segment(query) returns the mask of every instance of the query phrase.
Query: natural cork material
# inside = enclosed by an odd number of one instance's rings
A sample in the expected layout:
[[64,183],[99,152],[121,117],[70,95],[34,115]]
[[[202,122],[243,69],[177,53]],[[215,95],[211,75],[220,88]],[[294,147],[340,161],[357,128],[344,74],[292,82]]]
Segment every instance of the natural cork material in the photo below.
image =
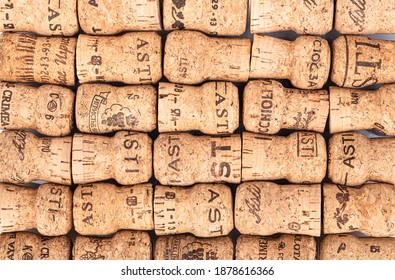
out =
[[381,138],[369,139],[365,136],[356,132],[344,132],[346,133],[336,134],[329,140],[329,146],[328,177],[333,183],[351,186],[355,186],[360,185],[368,181],[374,181],[395,184],[395,138]]
[[266,136],[245,132],[243,135],[242,168],[242,181],[287,179],[290,183],[320,183],[325,176],[327,167],[327,153],[325,140],[321,134],[310,132],[295,132],[286,137],[282,136]]
[[249,75],[251,44],[250,38],[231,38],[233,39],[224,38],[208,37],[202,33],[194,31],[173,31],[167,37],[165,46],[164,65],[164,76],[171,82],[185,84],[196,84],[201,83],[207,80],[214,80],[240,82],[247,82]]
[[160,186],[156,186],[154,197],[154,210],[155,232],[158,235],[166,235],[184,233],[191,233],[198,237],[214,237],[227,235],[233,228],[233,210],[231,189],[228,186],[220,184],[198,184],[192,187],[187,188]]
[[158,124],[159,132],[170,132],[181,131],[198,130],[206,134],[232,134],[239,126],[239,101],[238,88],[230,82],[209,82],[199,87],[189,86],[167,83],[159,83],[158,114]]
[[268,134],[276,134],[282,129],[304,130],[315,131],[323,133],[326,125],[329,111],[329,96],[327,90],[304,90],[284,88],[281,83],[273,80],[255,80],[249,82],[244,89],[243,100],[243,123],[246,130],[257,133]]
[[229,1],[211,0],[190,1],[180,0],[163,0],[163,18],[165,30],[184,29],[201,31],[211,35],[224,36],[237,36],[241,35],[245,32],[247,23],[248,0]]
[[77,236],[72,252],[74,260],[151,260],[151,249],[152,247],[150,238],[148,233],[139,231],[119,231],[111,238]]
[[157,98],[156,89],[151,86],[130,86],[116,87],[104,84],[83,84],[78,88],[76,102],[76,123],[79,130],[86,133],[108,133],[121,130],[148,132],[153,131],[156,127],[156,112]]
[[156,32],[133,32],[118,36],[91,36],[82,34],[78,36],[76,61],[77,75],[80,83],[95,82],[122,82],[128,84],[152,84],[158,82],[162,76],[162,45],[161,38]]
[[241,184],[236,190],[235,207],[235,227],[239,230],[241,234],[264,235],[270,235],[278,233],[300,234],[320,237],[321,229],[321,187],[319,184],[309,185],[279,185],[269,182],[249,182]]
[[240,135],[233,135],[220,137],[202,136],[195,136],[185,133],[170,133],[168,134],[160,134],[154,144],[154,171],[155,177],[162,185],[188,186],[197,183],[224,182],[233,183],[240,183],[241,175],[241,142]]
[[72,174],[74,183],[79,184],[88,183],[110,179],[115,179],[119,184],[126,185],[148,182],[152,175],[152,141],[148,134],[122,131],[116,134],[112,137],[76,133],[73,137],[72,160]]
[[289,79],[293,86],[303,89],[321,89],[327,81],[330,69],[331,53],[330,47],[327,41],[319,37],[311,36],[300,36],[294,42],[267,36],[254,35],[254,40],[252,48],[250,78],[264,78]]
[[13,183],[18,184],[27,183],[36,180],[40,180],[55,183],[69,185],[71,184],[71,166],[70,162],[71,156],[72,137],[40,138],[29,132],[17,131],[5,131],[0,134],[0,164],[2,167],[0,170],[0,182]]
[[0,35],[0,67],[0,75],[2,81],[31,83],[35,82],[37,83],[54,84],[71,86],[75,85],[75,58],[76,38],[66,37],[37,37],[36,35],[24,33],[4,33]]
[[154,229],[153,216],[153,189],[151,184],[144,184],[132,186],[126,186],[118,187],[114,185],[106,183],[98,183],[96,184],[88,184],[78,186],[74,193],[73,202],[73,217],[75,230],[82,235],[105,235],[112,234],[121,229],[138,230],[150,230]]

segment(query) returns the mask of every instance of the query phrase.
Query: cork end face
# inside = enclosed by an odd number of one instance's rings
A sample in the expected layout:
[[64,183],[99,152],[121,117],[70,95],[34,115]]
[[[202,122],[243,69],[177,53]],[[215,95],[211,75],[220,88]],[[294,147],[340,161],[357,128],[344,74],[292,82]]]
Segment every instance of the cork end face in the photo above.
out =
[[345,85],[347,77],[347,72],[349,67],[348,48],[348,44],[346,36],[340,36],[332,42],[332,64],[331,79],[337,86],[342,87]]

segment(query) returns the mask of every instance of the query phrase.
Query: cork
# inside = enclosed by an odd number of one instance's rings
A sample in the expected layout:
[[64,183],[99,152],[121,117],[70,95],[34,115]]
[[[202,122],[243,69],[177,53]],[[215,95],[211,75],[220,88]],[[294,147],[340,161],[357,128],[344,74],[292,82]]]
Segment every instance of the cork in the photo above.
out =
[[230,82],[208,82],[199,87],[190,86],[167,83],[159,83],[158,114],[158,124],[159,132],[170,132],[181,131],[198,130],[206,134],[231,134],[239,127],[239,103],[238,88]]
[[395,95],[393,94],[395,90],[395,85],[386,85],[376,90],[364,90],[350,89],[335,87],[330,87],[330,117],[329,126],[331,134],[342,132],[360,130],[371,130],[380,135],[388,135],[395,136]]
[[161,30],[160,0],[126,0],[104,1],[92,0],[94,1],[78,1],[78,14],[79,22],[83,31],[88,34],[95,35],[113,35],[125,31],[152,31]]
[[195,1],[175,0],[163,0],[163,20],[165,30],[185,29],[202,31],[208,34],[220,36],[237,36],[241,35],[246,31],[248,7],[248,0],[230,1],[208,0]]
[[321,232],[321,188],[320,184],[308,185],[279,185],[269,182],[256,182],[242,183],[236,190],[235,205],[235,226],[241,234],[260,235],[270,235],[278,233],[300,234],[319,237]]
[[240,135],[234,135],[218,137],[206,136],[195,136],[185,133],[170,133],[166,134],[160,134],[154,143],[154,155],[153,157],[155,178],[163,185],[186,186],[196,183],[210,183],[217,182],[240,183],[241,175],[241,142]]
[[395,184],[395,138],[381,138],[369,139],[365,136],[356,132],[347,132],[333,135],[329,141],[329,146],[328,177],[333,183],[351,186],[355,186],[360,185],[368,181],[374,181]]
[[331,31],[333,24],[334,4],[334,0],[321,0],[317,1],[313,0],[300,1],[296,0],[251,0],[251,23],[250,25],[251,33],[266,33],[290,30],[292,30],[299,34],[325,35],[327,33]]
[[176,235],[162,236],[157,239],[155,245],[155,260],[233,260],[233,254],[234,248],[231,238],[227,236],[221,237],[203,238],[199,238],[189,234],[183,234],[181,235]]
[[328,79],[330,68],[331,51],[328,42],[324,39],[314,36],[300,36],[294,41],[289,41],[268,36],[264,36],[254,35],[254,41],[252,46],[250,78],[265,78],[286,79],[290,80],[291,84],[295,87],[302,89],[321,89]]
[[161,38],[156,32],[132,32],[117,36],[91,36],[82,34],[78,36],[76,61],[77,75],[80,83],[95,82],[122,82],[128,84],[152,84],[158,82],[162,76],[162,45]]
[[228,186],[220,184],[198,184],[192,187],[188,188],[161,186],[155,186],[154,203],[154,211],[155,233],[160,236],[165,235],[185,233],[191,233],[198,237],[214,237],[227,235],[233,228],[233,210],[231,189]]
[[326,125],[329,111],[329,96],[327,90],[304,90],[284,88],[281,83],[273,80],[255,80],[249,82],[244,89],[243,100],[243,123],[246,130],[257,133],[268,134],[276,134],[282,129],[302,130],[313,131],[323,133]]
[[156,123],[157,119],[156,115],[157,99],[156,89],[151,86],[128,86],[116,87],[105,84],[83,84],[78,88],[76,102],[76,121],[78,129],[82,132],[89,133],[107,133],[122,130],[145,132],[152,132],[156,127]]
[[201,83],[207,80],[213,80],[237,82],[247,82],[249,75],[251,44],[250,38],[225,38],[209,37],[197,31],[173,31],[167,37],[165,46],[164,63],[164,75],[171,83],[190,84],[196,84]]
[[112,184],[106,183],[91,184],[79,185],[74,193],[73,202],[73,217],[75,230],[82,235],[105,235],[112,234],[121,229],[136,230],[151,230],[154,228],[153,219],[153,189],[151,184],[143,184],[139,185],[118,187]]
[[139,231],[119,231],[111,238],[78,236],[76,236],[75,244],[72,251],[74,260],[151,260],[151,241],[148,233]]
[[0,170],[0,182],[19,184],[26,183],[37,180],[67,185],[71,185],[71,153],[72,137],[38,137],[29,132],[17,131],[5,131],[0,134],[0,164],[2,167]]
[[70,238],[66,236],[52,237],[39,236],[31,232],[19,232],[15,233],[5,233],[0,235],[0,260],[69,260],[71,253],[71,242]]
[[0,70],[1,81],[32,83],[37,82],[35,83],[53,84],[71,86],[75,86],[75,57],[76,39],[69,37],[39,37],[33,34],[21,33],[6,33],[0,34],[0,63],[2,66]]
[[273,238],[262,236],[256,236],[242,235],[238,237],[236,247],[236,260],[316,260],[316,243],[314,238],[309,236],[284,234],[277,238]]
[[142,183],[148,182],[152,175],[152,139],[146,134],[127,131],[122,131],[117,133],[112,137],[76,133],[73,137],[72,158],[72,174],[74,183],[81,184],[111,179],[115,179],[119,184],[126,185]]
[[321,134],[312,132],[295,132],[286,137],[282,136],[265,136],[258,134],[243,132],[242,169],[242,181],[287,179],[291,183],[320,183],[326,175],[327,159],[326,142]]

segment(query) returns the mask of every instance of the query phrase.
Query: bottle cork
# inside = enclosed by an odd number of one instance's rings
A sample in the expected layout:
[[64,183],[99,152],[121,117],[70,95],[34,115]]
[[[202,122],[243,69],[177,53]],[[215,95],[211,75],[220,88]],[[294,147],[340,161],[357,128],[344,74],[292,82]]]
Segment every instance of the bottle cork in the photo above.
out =
[[121,229],[138,230],[151,230],[154,228],[153,217],[153,190],[151,184],[143,184],[139,185],[118,187],[114,185],[106,183],[79,185],[74,193],[73,202],[73,217],[75,230],[82,235],[105,235],[112,234]]
[[273,80],[255,80],[249,82],[244,89],[243,100],[243,123],[246,130],[257,133],[268,134],[277,134],[281,129],[306,130],[315,131],[323,133],[326,125],[329,111],[329,96],[327,90],[304,90],[284,88],[281,83]]
[[302,89],[321,89],[327,81],[329,76],[331,53],[329,44],[326,40],[315,36],[300,36],[294,42],[267,36],[254,35],[254,40],[252,48],[251,67],[250,78],[267,78],[286,79],[290,80],[291,84],[296,87]]
[[251,44],[250,38],[223,38],[209,37],[197,31],[173,31],[167,37],[165,46],[164,63],[164,76],[171,82],[185,84],[196,84],[201,83],[207,80],[216,80],[238,82],[247,82],[249,75]]
[[172,132],[179,131],[198,130],[207,134],[231,134],[239,127],[239,103],[238,88],[230,82],[209,82],[199,87],[190,86],[167,83],[159,83],[158,114],[158,124],[159,132]]
[[360,185],[368,181],[374,181],[395,184],[395,138],[381,138],[369,139],[365,136],[359,133],[353,132],[346,132],[333,135],[329,141],[329,146],[328,177],[333,183],[351,186],[355,186]]
[[105,84],[83,84],[78,88],[76,102],[76,121],[78,129],[82,132],[89,133],[108,133],[120,130],[147,132],[153,131],[156,127],[156,116],[157,98],[156,89],[151,86],[130,86],[116,87]]
[[242,181],[287,179],[290,183],[320,183],[326,175],[327,159],[326,142],[321,134],[312,132],[295,132],[286,137],[282,136],[266,136],[246,132],[243,133],[242,172]]
[[3,167],[0,171],[0,182],[13,183],[17,183],[21,184],[31,182],[35,180],[40,180],[60,184],[71,185],[71,163],[70,165],[72,137],[48,137],[40,138],[29,132],[17,131],[5,131],[0,134],[0,163]]
[[51,237],[40,236],[30,232],[18,232],[16,233],[5,233],[0,235],[0,260],[69,260],[71,253],[71,241],[68,236]]
[[248,4],[248,0],[231,1],[207,0],[194,1],[176,0],[163,0],[163,18],[165,30],[185,29],[202,31],[208,34],[222,36],[237,36],[241,35],[245,32],[247,23]]
[[231,189],[228,186],[220,184],[198,184],[192,187],[188,188],[161,186],[156,186],[154,197],[154,210],[155,232],[158,235],[164,235],[184,233],[191,233],[198,237],[214,237],[227,235],[233,228],[233,210]]
[[234,248],[231,238],[227,236],[222,237],[204,238],[198,238],[189,234],[178,235],[162,236],[158,238],[155,244],[155,260],[232,260]]
[[320,237],[321,229],[321,187],[319,184],[309,185],[278,185],[274,183],[266,182],[249,182],[241,184],[236,190],[235,207],[235,227],[239,230],[241,234],[260,235],[270,235],[278,233],[300,234]]
[[73,137],[72,160],[72,172],[74,184],[82,184],[111,179],[115,179],[119,184],[126,185],[142,183],[148,182],[152,175],[152,139],[146,134],[127,131],[122,131],[117,133],[113,137],[109,137],[76,133]]
[[161,38],[156,32],[133,32],[118,36],[91,36],[82,34],[78,36],[76,61],[77,75],[80,83],[95,82],[122,82],[128,84],[152,84],[158,82],[162,76],[162,45]]
[[169,133],[167,134],[160,134],[154,143],[154,171],[156,179],[163,185],[186,186],[196,183],[224,182],[233,183],[240,183],[241,175],[241,142],[240,135],[234,135],[218,137],[204,136],[195,136],[185,133]]
[[40,83],[64,85],[71,86],[75,85],[75,55],[76,39],[69,37],[38,37],[32,34],[22,33],[2,33],[0,36],[0,63],[2,66],[0,70],[0,75],[2,80],[11,82]]

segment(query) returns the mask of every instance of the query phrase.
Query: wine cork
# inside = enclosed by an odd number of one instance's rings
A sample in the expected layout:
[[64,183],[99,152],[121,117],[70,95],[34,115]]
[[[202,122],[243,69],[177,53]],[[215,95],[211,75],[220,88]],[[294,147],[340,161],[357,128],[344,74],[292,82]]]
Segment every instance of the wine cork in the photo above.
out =
[[240,183],[241,175],[241,142],[240,135],[234,135],[218,137],[204,136],[195,136],[185,133],[170,133],[168,134],[160,134],[154,143],[154,171],[156,179],[163,185],[185,186],[197,183],[221,182],[236,183]]
[[255,80],[249,82],[244,89],[243,100],[243,123],[246,130],[257,133],[268,134],[277,134],[281,129],[306,130],[315,131],[323,133],[326,125],[329,111],[329,96],[327,90],[303,90],[284,88],[281,83],[273,80]]
[[222,237],[204,238],[199,238],[189,234],[182,234],[182,235],[160,236],[155,243],[155,260],[232,260],[234,248],[231,238],[227,236]]
[[199,87],[180,85],[176,84],[164,83],[159,83],[158,116],[158,124],[159,132],[172,132],[179,131],[198,130],[207,134],[231,134],[239,127],[239,103],[238,88],[230,82],[209,82]]
[[74,183],[79,184],[89,183],[99,181],[110,179],[115,179],[119,184],[126,185],[148,182],[152,175],[152,140],[147,134],[122,131],[110,137],[75,133],[73,137],[72,160],[72,174]]
[[243,133],[242,172],[242,181],[287,179],[290,183],[320,183],[326,175],[327,161],[326,142],[321,134],[310,132],[295,132],[286,137],[280,136],[264,136],[246,132]]
[[89,133],[106,133],[123,130],[146,132],[153,131],[156,127],[156,112],[157,98],[156,89],[151,86],[130,86],[116,87],[104,84],[83,84],[78,88],[76,102],[76,121],[78,129],[82,132]]
[[248,0],[231,1],[207,0],[194,1],[176,0],[163,0],[163,20],[165,30],[185,29],[202,31],[208,34],[223,36],[237,36],[241,35],[245,32],[247,23]]
[[54,84],[71,86],[75,85],[75,57],[76,39],[69,37],[38,37],[32,34],[22,33],[4,33],[0,35],[0,63],[2,66],[0,72],[3,81],[32,83],[34,82],[39,83]]
[[191,233],[198,237],[214,237],[227,235],[233,228],[233,213],[232,196],[230,188],[225,185],[219,184],[198,184],[192,187],[187,188],[160,186],[156,186],[154,198],[154,210],[155,232],[158,235],[164,235],[184,233]]
[[196,84],[201,83],[207,80],[215,80],[239,82],[247,82],[249,75],[251,44],[250,39],[246,38],[221,38],[209,37],[200,32],[192,31],[173,31],[167,37],[165,46],[164,63],[164,76],[171,82],[185,84]]
[[137,231],[119,231],[111,238],[76,236],[75,244],[72,251],[74,260],[151,260],[151,241],[148,233]]
[[329,146],[328,177],[333,183],[351,186],[355,186],[360,185],[368,181],[374,181],[395,184],[395,138],[368,139],[367,137],[359,133],[353,132],[347,132],[333,135],[329,141]]
[[162,47],[161,38],[156,32],[135,32],[117,36],[91,36],[82,34],[78,36],[76,61],[77,75],[80,83],[95,82],[121,82],[129,84],[152,84],[158,82],[162,76]]
[[0,182],[13,183],[27,183],[36,180],[40,180],[60,184],[71,185],[71,162],[70,164],[72,137],[40,138],[29,132],[17,131],[8,131],[0,133],[0,163],[3,167],[0,171]]
[[118,187],[114,185],[106,183],[99,183],[95,184],[88,184],[78,186],[74,193],[73,202],[73,217],[75,230],[82,235],[106,235],[115,233],[118,229],[141,230],[151,230],[154,228],[153,219],[153,190],[151,184]]
[[250,78],[265,78],[288,79],[294,87],[305,89],[321,89],[327,81],[329,76],[331,53],[329,45],[327,41],[319,37],[311,36],[300,36],[294,42],[267,36],[254,35],[254,42],[252,48],[251,67]]
[[0,260],[69,260],[71,253],[71,240],[66,236],[53,237],[51,238],[37,235],[30,232],[20,232],[16,233],[5,233],[0,235]]
[[321,229],[321,187],[319,184],[309,185],[278,185],[274,183],[266,182],[249,182],[241,184],[236,190],[235,207],[235,227],[239,230],[241,234],[264,235],[271,235],[277,233],[301,234],[320,237]]

